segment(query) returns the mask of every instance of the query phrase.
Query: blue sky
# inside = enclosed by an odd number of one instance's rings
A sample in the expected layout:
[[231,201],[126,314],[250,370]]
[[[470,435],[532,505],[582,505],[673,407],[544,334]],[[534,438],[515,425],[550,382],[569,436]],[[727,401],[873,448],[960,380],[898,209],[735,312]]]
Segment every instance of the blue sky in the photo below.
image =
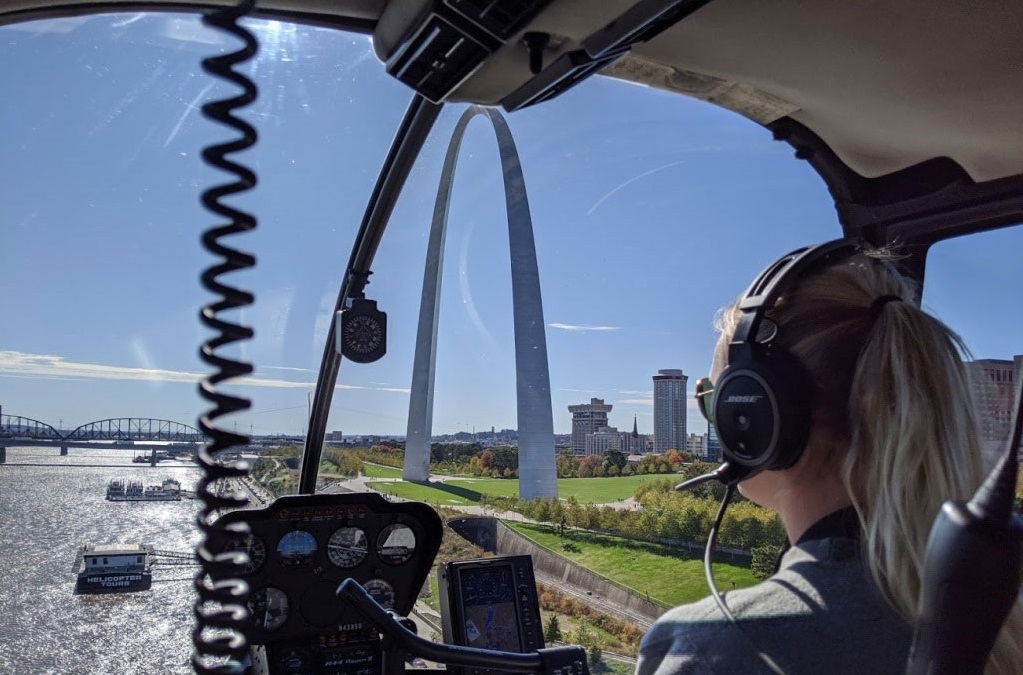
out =
[[[199,70],[198,61],[224,42],[187,16],[111,15],[0,28],[0,402],[5,412],[72,426],[110,417],[154,417],[192,423],[204,406],[194,391],[197,374],[206,372],[195,353],[205,334],[195,317],[206,297],[196,278],[210,259],[198,245],[199,232],[214,220],[198,204],[199,191],[223,178],[202,165],[199,149],[227,133],[201,118],[200,104],[226,91]],[[550,362],[555,431],[570,431],[568,405],[599,396],[615,406],[609,419],[619,427],[652,432],[651,377],[659,368],[682,368],[694,381],[709,368],[715,311],[736,297],[761,267],[789,249],[840,234],[831,201],[816,173],[754,123],[704,103],[597,77],[549,104],[507,116],[522,158],[536,237]],[[252,71],[262,95],[246,116],[259,128],[260,144],[243,158],[260,172],[260,186],[238,202],[258,214],[259,230],[236,241],[258,255],[259,267],[235,278],[257,292],[257,305],[242,314],[258,334],[240,353],[256,363],[256,374],[238,390],[253,399],[253,413],[236,417],[241,430],[300,433],[341,275],[372,184],[411,93],[384,74],[367,38],[306,27],[259,23],[264,48]],[[463,144],[450,218],[443,283],[434,432],[516,427],[508,243],[498,158],[492,133],[483,120],[475,120]],[[389,354],[376,365],[343,364],[328,427],[349,433],[404,433],[416,321],[429,221],[446,143],[463,106],[455,104],[443,111],[382,241],[368,293],[389,316]],[[1023,351],[1023,322],[1014,293],[1023,280],[1018,258],[1023,235],[1019,228],[942,243],[930,254],[925,303],[964,335],[976,357],[1005,358]],[[704,431],[702,419],[691,410],[690,430]]]

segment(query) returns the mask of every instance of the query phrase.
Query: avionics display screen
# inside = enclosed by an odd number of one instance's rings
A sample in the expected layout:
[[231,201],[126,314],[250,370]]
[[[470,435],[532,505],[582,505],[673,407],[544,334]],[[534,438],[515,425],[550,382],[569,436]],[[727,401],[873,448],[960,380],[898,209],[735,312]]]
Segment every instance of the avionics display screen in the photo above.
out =
[[493,567],[472,567],[459,570],[464,622],[463,627],[467,646],[506,651],[521,652],[522,648],[516,605],[515,585],[512,567],[507,564]]

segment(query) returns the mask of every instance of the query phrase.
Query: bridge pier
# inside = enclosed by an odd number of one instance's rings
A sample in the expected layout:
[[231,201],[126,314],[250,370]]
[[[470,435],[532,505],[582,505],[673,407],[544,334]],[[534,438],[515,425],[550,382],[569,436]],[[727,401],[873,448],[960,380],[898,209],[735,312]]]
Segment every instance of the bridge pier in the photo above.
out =
[[6,463],[6,447],[0,447],[0,464],[2,464]]
[[61,445],[60,448],[60,456],[67,456],[69,453],[69,446],[67,445]]
[[157,452],[155,447],[151,448],[150,465],[154,468],[157,464],[157,459],[156,452]]

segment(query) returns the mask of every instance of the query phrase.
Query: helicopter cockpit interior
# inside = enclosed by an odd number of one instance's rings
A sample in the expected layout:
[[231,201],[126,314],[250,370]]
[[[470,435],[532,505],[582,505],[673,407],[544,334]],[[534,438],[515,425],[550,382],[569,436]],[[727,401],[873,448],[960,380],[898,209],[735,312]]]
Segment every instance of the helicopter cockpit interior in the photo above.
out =
[[[370,445],[387,436],[430,438],[443,427],[475,443],[487,418],[515,429],[525,445],[524,417],[539,417],[553,440],[551,413],[627,380],[633,362],[645,380],[616,390],[634,428],[651,419],[647,380],[671,354],[706,363],[714,341],[710,317],[741,290],[742,275],[794,246],[845,236],[897,251],[900,269],[923,285],[922,302],[937,306],[985,353],[1016,355],[1023,221],[1023,5],[1008,0],[874,3],[724,0],[244,0],[238,5],[220,0],[0,0],[0,261],[0,297],[7,298],[0,337],[6,408],[73,409],[85,420],[119,415],[101,408],[151,396],[170,409],[202,409],[197,558],[193,668],[198,672],[409,673],[417,656],[473,675],[501,672],[588,673],[586,650],[576,645],[545,647],[532,567],[515,557],[443,565],[439,591],[447,608],[443,645],[415,636],[410,615],[440,548],[444,524],[434,507],[414,501],[392,501],[372,491],[328,490],[329,440],[357,433]],[[935,619],[906,673],[980,672],[1004,614],[968,621],[996,586],[1011,605],[1019,590],[1020,524],[1011,511],[1000,522],[937,536],[933,606]],[[283,496],[255,508],[218,486],[249,475],[247,463],[226,457],[280,427],[302,448]],[[1015,432],[985,448],[1002,484],[1016,479],[1019,413],[999,422]],[[968,555],[1015,557],[1015,579],[972,580]],[[546,391],[529,390],[517,351],[542,349]],[[522,465],[517,474],[522,497],[558,494],[553,479]],[[483,648],[472,620],[483,614],[513,627]],[[462,306],[441,328],[455,337],[438,341],[439,300]],[[0,656],[16,672],[70,672],[67,661],[22,669]],[[200,403],[191,397],[167,390],[200,380]],[[684,295],[696,296],[686,318],[669,308]],[[114,381],[149,387],[115,399]],[[96,655],[85,671],[119,669]],[[495,407],[475,406],[496,390],[504,392]],[[430,481],[405,464],[405,481]],[[425,425],[412,428],[418,399]],[[459,364],[457,380],[437,364]]]

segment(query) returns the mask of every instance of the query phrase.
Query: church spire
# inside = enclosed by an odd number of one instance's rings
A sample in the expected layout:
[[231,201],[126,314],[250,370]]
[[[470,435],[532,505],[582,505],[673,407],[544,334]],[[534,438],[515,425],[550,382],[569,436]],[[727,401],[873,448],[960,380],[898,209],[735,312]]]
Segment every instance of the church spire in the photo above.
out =
[[636,416],[634,416],[634,427],[632,432],[632,436],[634,437],[638,437],[638,429],[637,425]]

